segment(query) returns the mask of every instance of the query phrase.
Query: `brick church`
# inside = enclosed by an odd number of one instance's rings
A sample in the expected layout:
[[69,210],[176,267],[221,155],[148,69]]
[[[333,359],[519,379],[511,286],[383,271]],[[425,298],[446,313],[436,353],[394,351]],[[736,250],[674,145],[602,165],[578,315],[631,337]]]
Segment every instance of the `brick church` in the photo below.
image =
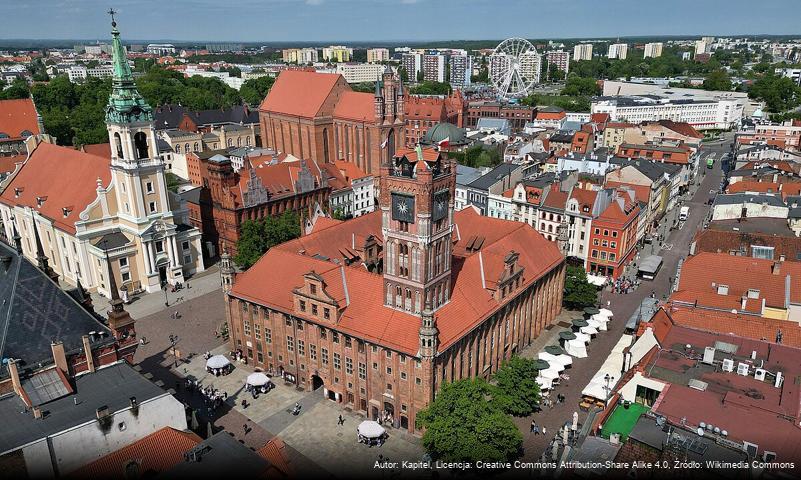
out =
[[[564,259],[557,247],[525,224],[482,216],[471,208],[454,212],[456,164],[436,149],[412,150],[401,148],[380,167],[379,210],[345,222],[330,220],[315,226],[310,234],[272,248],[247,272],[236,274],[228,255],[223,255],[221,269],[232,348],[241,351],[252,365],[278,375],[374,419],[382,417],[398,428],[416,431],[415,415],[429,404],[442,383],[470,377],[487,377],[516,352],[529,344],[554,320],[561,307],[565,269]],[[317,127],[308,125],[309,135]]]
[[283,70],[259,108],[259,113],[263,146],[301,158],[314,160],[319,163],[330,163],[340,159],[354,163],[363,171],[377,176],[382,161],[388,161],[393,155],[397,146],[403,145],[404,127],[404,89],[401,81],[387,67],[373,94],[353,91],[341,75],[295,70]]

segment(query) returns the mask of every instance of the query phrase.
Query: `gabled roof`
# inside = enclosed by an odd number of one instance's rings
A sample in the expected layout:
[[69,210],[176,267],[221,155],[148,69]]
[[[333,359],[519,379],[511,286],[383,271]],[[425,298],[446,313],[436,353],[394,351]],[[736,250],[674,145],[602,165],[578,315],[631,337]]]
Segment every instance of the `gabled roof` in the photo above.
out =
[[334,109],[334,117],[340,119],[344,119],[371,123],[375,121],[375,117],[374,98],[373,94],[361,92],[345,91],[340,94],[339,100]]
[[101,157],[105,159],[111,159],[111,148],[110,143],[101,143],[99,144],[94,144],[84,145],[80,148],[83,152]]
[[[0,201],[10,206],[22,205],[32,207],[42,215],[53,221],[57,228],[71,234],[75,233],[75,222],[79,220],[79,213],[97,198],[97,184],[98,178],[104,187],[108,186],[111,180],[110,159],[68,148],[42,142],[31,153],[30,157],[0,196]],[[37,197],[46,198],[40,207],[37,202]],[[68,208],[69,212],[65,217],[63,208]]]
[[[41,133],[39,126],[38,114],[31,98],[24,99],[0,100],[0,134],[6,134],[11,139],[19,139],[24,137],[22,132],[29,132],[33,135],[37,135]],[[0,141],[4,141],[1,137]]]
[[339,80],[345,81],[340,74],[330,74],[296,70],[283,70],[278,76],[274,84],[260,106],[259,111],[311,118],[317,115],[326,100],[333,91]]
[[662,126],[682,135],[698,139],[702,139],[704,136],[688,123],[686,122],[677,122],[670,120],[659,120],[657,123]]

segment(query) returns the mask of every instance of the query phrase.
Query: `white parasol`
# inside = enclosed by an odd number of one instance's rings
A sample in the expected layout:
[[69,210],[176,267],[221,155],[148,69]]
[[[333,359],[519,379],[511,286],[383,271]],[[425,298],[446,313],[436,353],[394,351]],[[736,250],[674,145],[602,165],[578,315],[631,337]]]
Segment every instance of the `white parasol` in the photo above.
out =
[[605,308],[601,308],[599,311],[599,314],[604,316],[607,317],[611,317],[613,316],[613,312],[610,310]]
[[[564,357],[569,358],[569,356],[561,355],[557,356],[550,354],[546,352],[539,352],[538,357],[540,360],[544,360],[548,362],[550,366],[549,368],[554,369],[560,372],[565,369]],[[570,361],[572,364],[572,359]]]
[[206,365],[209,369],[210,368],[214,369],[223,368],[231,363],[224,355],[214,355],[207,360]]
[[569,341],[565,343],[565,352],[573,357],[579,358],[583,358],[587,357],[587,353],[585,345],[583,341],[576,339]]
[[246,380],[247,384],[254,386],[263,386],[267,384],[271,379],[265,374],[261,372],[256,372],[249,375]]
[[541,391],[542,390],[550,390],[552,387],[552,381],[551,379],[547,379],[540,376],[538,376],[535,380],[539,386]]
[[584,334],[590,335],[594,335],[598,333],[597,329],[588,325],[589,326],[582,327],[580,328],[580,332]]
[[601,325],[605,325],[606,322],[597,320],[594,317],[587,320],[588,326],[596,329],[599,330]]
[[583,342],[585,344],[589,344],[591,340],[591,339],[590,335],[580,332],[575,332],[576,339],[574,340]]
[[385,429],[381,425],[374,421],[370,420],[365,420],[358,425],[357,430],[360,435],[367,438],[379,438],[385,434]]
[[559,371],[557,370],[553,367],[550,367],[547,369],[539,372],[539,376],[544,378],[547,379],[555,380],[555,379],[559,378]]

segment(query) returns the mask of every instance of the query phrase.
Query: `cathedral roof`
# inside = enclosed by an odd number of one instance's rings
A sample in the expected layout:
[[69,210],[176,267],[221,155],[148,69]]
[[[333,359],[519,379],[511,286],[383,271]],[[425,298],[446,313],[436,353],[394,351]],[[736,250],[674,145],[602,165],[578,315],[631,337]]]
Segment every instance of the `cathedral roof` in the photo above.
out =
[[4,135],[11,139],[17,139],[41,133],[39,126],[38,114],[31,98],[22,99],[0,100],[0,141],[5,140]]
[[285,70],[280,73],[271,89],[259,107],[260,111],[311,118],[316,116],[321,110],[324,104],[342,76],[338,74],[330,74],[296,70]]
[[[361,248],[371,234],[382,244],[381,212],[373,212],[339,224],[330,226],[271,249],[251,268],[238,276],[231,294],[235,297],[287,312],[294,312],[293,290],[303,285],[303,277],[313,270],[325,280],[327,292],[344,306],[342,316],[333,327],[342,332],[411,355],[417,354],[421,321],[419,316],[384,306],[383,276],[368,271],[358,262],[345,266],[345,259]],[[519,252],[519,264],[523,269],[523,284],[531,285],[562,262],[563,258],[557,247],[525,224],[481,216],[471,208],[454,213],[454,248],[451,300],[435,312],[439,333],[440,351],[448,348],[490,316],[502,308],[513,296],[498,302],[491,291],[504,273],[504,260],[511,251]],[[324,322],[310,317],[309,322]]]
[[105,188],[109,185],[111,178],[110,159],[69,148],[41,142],[33,152],[0,196],[0,201],[12,207],[19,205],[31,207],[52,221],[58,229],[71,234],[75,233],[75,222],[79,220],[79,215],[97,196],[98,179]]
[[364,122],[375,122],[374,95],[369,93],[346,91],[340,95],[339,100],[334,109],[334,117],[338,119],[343,119]]
[[137,89],[125,50],[120,41],[120,33],[116,26],[116,22],[112,21],[112,54],[113,60],[112,91],[106,111],[106,121],[118,123],[141,122],[148,122],[153,120],[152,108],[146,102]]

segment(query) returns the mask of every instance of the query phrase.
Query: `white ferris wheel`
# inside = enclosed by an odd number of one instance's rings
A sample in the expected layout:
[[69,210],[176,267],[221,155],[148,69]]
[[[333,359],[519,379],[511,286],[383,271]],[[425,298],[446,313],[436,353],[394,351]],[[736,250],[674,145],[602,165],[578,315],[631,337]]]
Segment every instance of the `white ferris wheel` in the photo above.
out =
[[505,40],[498,45],[490,56],[489,67],[490,78],[500,97],[507,98],[517,98],[526,96],[539,80],[540,61],[535,47],[528,41],[522,38],[513,37]]

